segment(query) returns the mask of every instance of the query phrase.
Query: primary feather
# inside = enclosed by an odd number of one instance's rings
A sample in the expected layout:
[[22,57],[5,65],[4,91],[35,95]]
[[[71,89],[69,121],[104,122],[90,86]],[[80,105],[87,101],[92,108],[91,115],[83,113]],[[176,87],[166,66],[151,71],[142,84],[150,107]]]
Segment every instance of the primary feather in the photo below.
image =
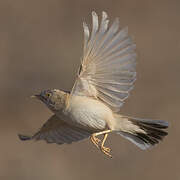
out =
[[92,133],[92,132],[76,127],[71,126],[60,119],[55,115],[52,115],[48,120],[40,129],[40,130],[33,135],[32,136],[26,135],[22,135],[20,134],[18,135],[21,140],[44,140],[48,143],[64,144],[65,143],[69,144],[73,142],[75,142],[88,138]]
[[110,107],[114,112],[118,112],[123,104],[124,100],[128,97],[129,91],[133,88],[133,84],[136,78],[136,72],[135,68],[136,64],[136,60],[135,45],[132,41],[128,34],[128,28],[120,29],[119,26],[119,20],[116,18],[112,25],[108,27],[109,20],[107,15],[104,11],[102,14],[102,19],[100,23],[98,21],[98,17],[96,13],[92,11],[92,31],[90,36],[88,27],[85,22],[83,25],[84,29],[84,49],[82,61],[80,68],[79,74],[72,91],[70,96],[77,95],[93,97],[99,99],[104,103]]

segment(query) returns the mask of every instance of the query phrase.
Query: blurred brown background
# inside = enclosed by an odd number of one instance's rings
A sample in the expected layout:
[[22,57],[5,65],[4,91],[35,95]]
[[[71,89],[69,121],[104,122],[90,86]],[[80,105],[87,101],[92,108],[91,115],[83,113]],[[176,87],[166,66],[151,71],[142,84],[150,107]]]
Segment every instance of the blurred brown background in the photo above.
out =
[[[74,1],[62,0],[0,0],[0,112],[1,116],[0,137],[0,180],[56,180],[60,179],[75,180],[83,179],[88,180],[97,179],[110,180],[115,179],[132,180],[150,180],[154,179],[163,180],[180,180],[180,143],[179,139],[180,111],[179,95],[180,91],[180,9],[180,1],[160,0],[155,1],[145,0],[122,0],[116,1],[78,0]],[[114,158],[110,159],[101,154],[89,141],[85,141],[68,145],[59,146],[54,144],[48,145],[44,142],[21,142],[17,137],[17,133],[34,133],[52,113],[40,102],[31,100],[28,96],[47,88],[56,88],[68,90],[72,87],[82,52],[82,44],[83,36],[82,21],[86,20],[90,25],[92,9],[99,14],[104,10],[109,14],[111,20],[116,17],[120,18],[121,26],[129,26],[129,32],[137,43],[138,59],[138,79],[130,97],[122,109],[122,113],[126,115],[166,120],[170,122],[169,135],[160,145],[148,151],[142,151],[126,140],[117,135],[111,135],[107,143],[112,147]]]

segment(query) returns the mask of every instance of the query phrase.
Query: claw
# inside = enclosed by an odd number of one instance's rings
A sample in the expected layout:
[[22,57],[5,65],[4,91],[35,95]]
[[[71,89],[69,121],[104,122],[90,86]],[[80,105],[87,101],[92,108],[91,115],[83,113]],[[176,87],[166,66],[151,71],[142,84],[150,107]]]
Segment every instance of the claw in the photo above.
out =
[[99,139],[93,135],[92,134],[91,139],[92,143],[99,149],[99,142],[101,142],[101,140]]
[[105,154],[110,157],[112,157],[111,153],[110,155],[111,149],[107,147],[101,146],[101,151]]

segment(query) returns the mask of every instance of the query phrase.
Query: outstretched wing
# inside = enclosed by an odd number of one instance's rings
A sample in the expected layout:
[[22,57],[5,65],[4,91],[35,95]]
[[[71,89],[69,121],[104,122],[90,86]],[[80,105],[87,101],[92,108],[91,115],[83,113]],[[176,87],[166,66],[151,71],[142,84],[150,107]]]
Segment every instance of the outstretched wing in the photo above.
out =
[[102,14],[102,19],[100,24],[98,21],[98,17],[96,13],[92,11],[92,31],[90,36],[88,26],[83,22],[84,32],[84,48],[82,62],[81,67],[80,65],[78,76],[71,92],[71,97],[74,95],[88,96],[100,99],[109,106],[110,106],[113,111],[117,112],[123,104],[124,100],[128,97],[130,91],[136,78],[136,60],[135,45],[132,41],[128,34],[128,28],[120,29],[119,26],[119,21],[117,18],[109,28],[108,25],[109,22],[107,14],[104,11]]
[[41,128],[39,131],[32,136],[23,135],[19,135],[19,138],[22,140],[33,140],[31,139],[38,140],[44,140],[48,143],[52,143],[61,144],[67,143],[69,144],[73,142],[79,141],[89,137],[91,134],[92,133],[85,130],[79,128],[73,127],[70,126],[63,121],[59,119],[56,115],[52,115],[48,120]]

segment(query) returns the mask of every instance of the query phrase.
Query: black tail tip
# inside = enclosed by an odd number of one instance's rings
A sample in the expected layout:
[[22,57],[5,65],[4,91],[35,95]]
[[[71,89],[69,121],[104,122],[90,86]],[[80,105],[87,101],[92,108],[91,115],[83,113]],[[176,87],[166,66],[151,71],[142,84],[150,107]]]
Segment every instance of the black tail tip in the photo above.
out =
[[23,141],[30,140],[33,138],[30,136],[18,134],[19,139]]

